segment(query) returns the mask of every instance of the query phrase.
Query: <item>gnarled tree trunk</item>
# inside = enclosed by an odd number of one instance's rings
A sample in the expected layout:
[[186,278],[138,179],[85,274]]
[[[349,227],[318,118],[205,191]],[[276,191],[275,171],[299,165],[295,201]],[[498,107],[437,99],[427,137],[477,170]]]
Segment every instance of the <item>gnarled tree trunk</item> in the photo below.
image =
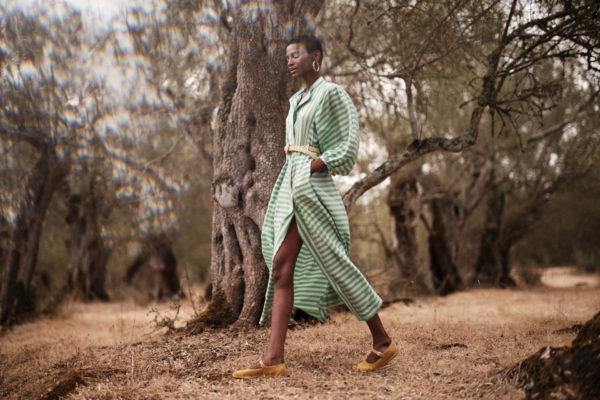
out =
[[470,165],[470,182],[462,188],[444,188],[437,177],[430,177],[424,182],[429,191],[423,196],[424,200],[429,202],[433,221],[430,228],[426,223],[429,232],[430,270],[434,287],[440,294],[447,294],[461,289],[465,286],[457,268],[460,238],[467,220],[493,184],[494,177],[492,164],[487,161],[481,164]]
[[501,236],[505,199],[504,193],[496,191],[490,194],[487,205],[485,224],[480,241],[478,258],[475,267],[475,278],[478,283],[487,284],[498,285],[504,277],[503,259],[506,258],[502,243]]
[[100,220],[104,214],[103,205],[103,200],[96,190],[95,185],[95,178],[92,173],[80,194],[73,194],[68,198],[69,209],[67,220],[71,231],[71,235],[68,244],[70,256],[70,266],[69,287],[84,298],[90,300],[94,299],[107,300],[110,299],[105,288],[106,268],[110,251],[106,246],[101,236]]
[[[10,230],[9,225],[7,221],[1,214],[0,216],[0,272],[4,272],[4,268],[7,264],[6,265],[8,255],[10,252]],[[3,287],[2,289],[3,284],[0,284],[0,294],[2,293]],[[2,276],[3,282],[5,277]]]
[[547,197],[543,195],[546,191],[535,195],[520,209],[508,216],[505,207],[505,196],[503,192],[496,190],[490,194],[488,201],[485,227],[481,237],[478,256],[475,268],[475,279],[480,283],[504,287],[516,286],[515,280],[511,277],[510,252],[512,248],[534,225],[540,212],[542,204],[546,203]]
[[4,249],[4,261],[0,299],[1,310],[0,315],[0,324],[9,324],[18,320],[23,316],[35,310],[35,296],[31,287],[31,281],[36,265],[40,238],[45,218],[52,196],[66,176],[67,170],[59,161],[54,150],[46,146],[27,181],[27,192],[31,197],[21,205],[14,225],[10,231],[11,243],[10,248]]
[[144,248],[130,265],[127,270],[126,275],[126,282],[130,285],[134,277],[142,268],[151,274],[151,279],[153,288],[152,293],[153,297],[158,300],[175,295],[184,295],[181,289],[177,268],[177,260],[173,251],[171,242],[165,234],[161,234],[147,240]]
[[249,15],[250,10],[243,8],[234,11],[226,48],[230,57],[229,70],[222,85],[221,100],[213,142],[213,219],[211,281],[213,288],[221,288],[225,293],[233,317],[243,323],[254,324],[258,322],[263,305],[268,273],[262,254],[260,234],[271,191],[284,160],[285,120],[288,108],[289,80],[285,62],[286,41],[292,33],[285,29],[286,24],[304,20],[306,13],[315,15],[322,6],[322,1],[304,1],[282,2],[268,1],[257,14]]
[[432,276],[432,280],[435,290],[442,295],[447,294],[464,289],[464,285],[455,262],[458,249],[458,236],[459,232],[456,220],[458,216],[456,207],[449,198],[445,198],[433,199],[430,204],[433,221],[429,237],[430,268]]
[[394,287],[402,286],[406,287],[411,286],[419,290],[427,289],[426,278],[421,270],[422,264],[419,254],[416,233],[416,227],[421,214],[421,204],[422,190],[415,176],[401,179],[392,177],[392,183],[389,190],[387,202],[392,217],[393,237],[392,246],[386,250],[386,257],[398,274],[397,282],[392,283]]

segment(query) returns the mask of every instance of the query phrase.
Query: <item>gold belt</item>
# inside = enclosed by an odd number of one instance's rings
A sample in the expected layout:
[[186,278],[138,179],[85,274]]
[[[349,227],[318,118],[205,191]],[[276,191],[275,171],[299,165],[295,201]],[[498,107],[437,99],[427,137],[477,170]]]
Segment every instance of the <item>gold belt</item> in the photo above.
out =
[[319,158],[317,154],[314,153],[320,153],[320,149],[310,146],[294,146],[287,144],[284,147],[284,151],[286,155],[290,152],[299,152],[307,155],[316,160],[317,159]]

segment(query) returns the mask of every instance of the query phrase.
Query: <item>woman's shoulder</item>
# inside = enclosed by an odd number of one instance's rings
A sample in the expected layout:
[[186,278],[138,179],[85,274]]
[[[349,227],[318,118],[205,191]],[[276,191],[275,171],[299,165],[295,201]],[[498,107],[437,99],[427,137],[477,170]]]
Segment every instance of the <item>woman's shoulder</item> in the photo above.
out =
[[[328,81],[322,78],[321,78],[318,86],[315,91],[311,90],[311,95],[315,95],[320,98],[323,97],[344,97],[348,95],[342,86],[336,83]],[[307,88],[302,88],[293,94],[288,100],[292,101],[302,95]]]
[[323,89],[323,98],[331,104],[345,103],[347,104],[352,102],[351,98],[344,88],[340,85],[336,83],[325,81],[326,82]]
[[339,92],[345,93],[345,91],[342,86],[336,83],[325,80],[323,80],[323,86],[324,92],[328,93],[341,93]]
[[321,94],[322,92],[322,98],[329,99],[329,101],[338,101],[344,99],[349,98],[348,94],[342,86],[336,83],[324,80],[322,87]]

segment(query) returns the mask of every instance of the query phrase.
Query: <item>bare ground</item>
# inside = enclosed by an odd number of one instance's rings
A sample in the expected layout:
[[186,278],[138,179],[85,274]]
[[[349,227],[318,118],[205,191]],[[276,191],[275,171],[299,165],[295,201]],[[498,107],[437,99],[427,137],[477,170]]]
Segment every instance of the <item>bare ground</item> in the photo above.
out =
[[[60,315],[15,327],[0,338],[0,398],[12,399],[31,398],[105,399],[232,398],[278,399],[283,398],[317,399],[362,398],[408,399],[475,398],[511,399],[524,398],[524,392],[513,385],[506,377],[506,370],[544,346],[569,345],[577,333],[569,327],[584,323],[600,310],[600,289],[592,278],[586,284],[573,287],[542,287],[525,290],[479,289],[442,297],[419,298],[412,304],[397,303],[381,311],[381,317],[400,347],[400,354],[391,365],[376,373],[360,374],[350,368],[364,357],[370,346],[367,326],[348,313],[336,312],[326,324],[297,328],[289,332],[286,357],[288,376],[284,378],[261,378],[245,382],[230,377],[233,370],[248,366],[257,360],[267,341],[267,329],[257,329],[247,332],[230,329],[205,332],[197,336],[165,335],[165,329],[155,329],[147,308],[131,303],[68,304]],[[184,304],[180,318],[181,323],[191,316],[191,304]],[[167,313],[169,304],[162,304],[161,309]],[[559,273],[549,281],[562,279]]]

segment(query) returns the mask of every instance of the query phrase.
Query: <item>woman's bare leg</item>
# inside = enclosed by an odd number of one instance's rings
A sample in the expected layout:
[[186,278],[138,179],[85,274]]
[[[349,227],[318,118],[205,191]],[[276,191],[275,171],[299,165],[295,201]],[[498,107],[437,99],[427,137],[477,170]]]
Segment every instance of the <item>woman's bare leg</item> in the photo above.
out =
[[284,362],[284,346],[289,320],[293,305],[293,279],[295,264],[302,245],[302,241],[299,235],[295,218],[293,218],[285,238],[274,259],[273,264],[274,297],[273,302],[271,328],[269,347],[263,358],[263,362],[267,365],[272,365],[279,364]]
[[[274,259],[272,271],[274,284],[274,292],[271,327],[269,346],[262,359],[265,365],[276,365],[284,362],[284,348],[288,325],[293,305],[293,279],[295,264],[302,245],[302,240],[299,235],[295,218],[293,218],[285,238]],[[383,352],[390,344],[391,340],[384,328],[378,314],[367,321],[373,339],[373,348]],[[370,351],[367,360],[370,364],[375,362],[379,357]],[[258,363],[250,368],[261,368]]]
[[[262,359],[265,365],[276,365],[284,362],[284,346],[289,320],[293,305],[293,279],[295,264],[302,245],[302,240],[299,235],[295,216],[292,220],[283,242],[274,258],[272,271],[274,284],[274,292],[269,346]],[[251,368],[259,368],[258,364]]]
[[[391,343],[392,339],[388,335],[383,326],[378,314],[377,314],[366,322],[368,326],[372,335],[373,341],[373,348],[379,351],[384,351]],[[379,357],[371,351],[366,360],[367,362],[372,363],[376,361]]]

